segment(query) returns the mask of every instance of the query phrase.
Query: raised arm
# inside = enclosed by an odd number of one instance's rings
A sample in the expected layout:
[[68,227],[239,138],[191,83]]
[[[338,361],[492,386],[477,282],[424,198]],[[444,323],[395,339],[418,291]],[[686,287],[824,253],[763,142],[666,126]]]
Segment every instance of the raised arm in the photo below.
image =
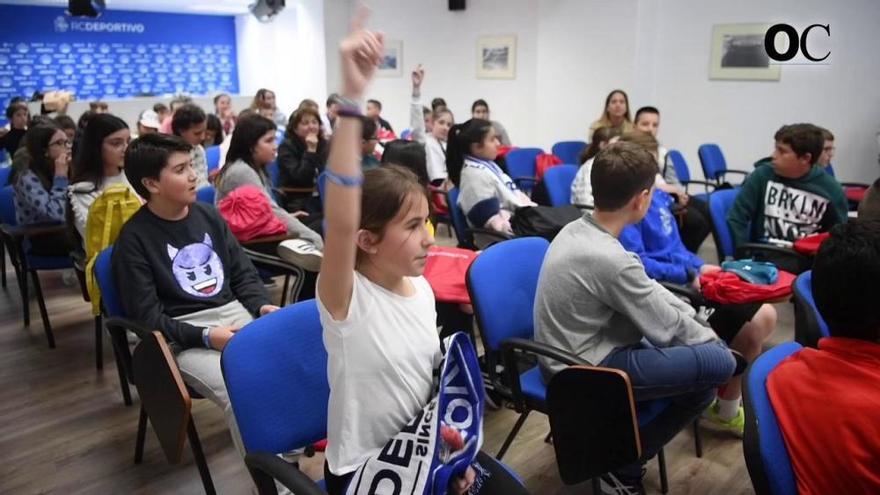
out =
[[383,35],[362,28],[367,12],[362,8],[352,23],[351,34],[340,43],[342,71],[342,96],[345,101],[333,138],[328,159],[325,208],[325,242],[318,293],[321,302],[335,320],[347,319],[352,292],[356,255],[356,240],[360,223],[360,210],[362,176],[360,147],[361,139],[361,121],[350,116],[352,103],[359,101],[372,77],[383,53]]
[[424,115],[421,100],[421,85],[424,78],[424,70],[420,63],[413,71],[411,75],[412,85],[412,98],[410,110],[410,120],[411,136],[412,140],[421,143],[425,143],[426,133]]

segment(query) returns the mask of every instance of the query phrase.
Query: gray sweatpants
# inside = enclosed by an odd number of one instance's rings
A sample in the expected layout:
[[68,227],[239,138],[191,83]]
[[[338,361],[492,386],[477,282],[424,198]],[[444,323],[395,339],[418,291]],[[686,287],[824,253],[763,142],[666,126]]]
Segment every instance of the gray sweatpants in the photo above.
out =
[[[221,353],[213,349],[199,348],[191,348],[182,351],[176,355],[177,363],[184,381],[197,392],[215,404],[223,410],[236,449],[243,459],[246,454],[228,396],[220,365]],[[251,314],[236,300],[225,305],[177,317],[175,319],[200,327],[234,326],[241,327],[253,320]]]

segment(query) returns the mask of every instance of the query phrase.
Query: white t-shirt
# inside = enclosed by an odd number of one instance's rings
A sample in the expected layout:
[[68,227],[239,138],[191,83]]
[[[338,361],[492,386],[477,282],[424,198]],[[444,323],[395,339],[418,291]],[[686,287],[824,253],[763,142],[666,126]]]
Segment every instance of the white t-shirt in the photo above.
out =
[[591,176],[591,170],[594,158],[591,158],[580,166],[571,186],[571,204],[593,206],[594,201],[592,193]]
[[423,277],[409,278],[415,289],[415,295],[404,297],[390,292],[355,271],[349,313],[344,321],[335,321],[318,297],[317,302],[323,327],[324,343],[328,353],[328,374],[330,389],[328,417],[328,444],[325,454],[331,472],[340,476],[355,470],[380,449],[410,421],[431,398],[433,390],[433,371],[440,363],[440,343],[436,325],[435,303],[432,289]]

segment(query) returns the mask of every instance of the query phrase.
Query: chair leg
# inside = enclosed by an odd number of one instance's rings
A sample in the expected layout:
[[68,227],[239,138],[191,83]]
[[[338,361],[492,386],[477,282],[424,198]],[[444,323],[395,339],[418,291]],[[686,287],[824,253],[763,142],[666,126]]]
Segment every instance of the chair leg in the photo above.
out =
[[668,486],[668,482],[666,466],[664,449],[661,448],[657,455],[661,487],[661,493],[666,494],[669,488]]
[[215,495],[216,493],[208,467],[194,423],[193,419],[190,415],[187,432],[191,447],[199,472],[205,491],[207,495]]
[[38,274],[36,270],[32,270],[31,273],[37,298],[42,321],[48,342],[49,348],[55,348],[55,342],[53,332],[50,323],[45,303],[45,300],[42,292]]
[[126,356],[129,352],[125,338],[124,332],[116,331],[110,331],[111,345],[114,352],[114,357],[119,377],[120,386],[122,391],[123,399],[126,406],[132,405],[132,401],[128,377]]
[[136,465],[142,463],[145,440],[147,421],[147,413],[144,407],[141,405],[137,433],[136,437],[135,454],[134,461]]
[[701,434],[699,426],[699,419],[695,419],[693,426],[694,430],[695,453],[698,458],[702,458],[703,454],[703,450]]
[[30,321],[29,291],[27,276],[27,271],[24,266],[20,266],[17,273],[19,281],[23,314],[24,327],[29,327]]
[[95,328],[95,334],[96,370],[103,370],[103,324],[101,314],[94,316]]
[[4,290],[7,286],[6,267],[6,254],[5,245],[0,241],[0,285],[1,283]]
[[284,283],[281,295],[281,299],[279,304],[280,308],[286,306],[288,301],[289,286],[290,282],[290,274],[286,274],[284,279]]
[[495,458],[500,461],[503,457],[516,435],[523,425],[528,416],[531,411],[527,410],[522,413],[515,424],[513,428],[505,440],[501,448]]

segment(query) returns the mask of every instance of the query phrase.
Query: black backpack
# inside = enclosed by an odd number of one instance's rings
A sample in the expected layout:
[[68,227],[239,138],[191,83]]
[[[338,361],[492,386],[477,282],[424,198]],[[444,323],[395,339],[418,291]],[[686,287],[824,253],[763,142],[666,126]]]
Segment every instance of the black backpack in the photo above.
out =
[[558,207],[538,206],[528,206],[517,208],[511,221],[512,230],[517,237],[538,236],[551,241],[565,225],[582,217],[583,213],[580,209],[572,205],[566,205]]

